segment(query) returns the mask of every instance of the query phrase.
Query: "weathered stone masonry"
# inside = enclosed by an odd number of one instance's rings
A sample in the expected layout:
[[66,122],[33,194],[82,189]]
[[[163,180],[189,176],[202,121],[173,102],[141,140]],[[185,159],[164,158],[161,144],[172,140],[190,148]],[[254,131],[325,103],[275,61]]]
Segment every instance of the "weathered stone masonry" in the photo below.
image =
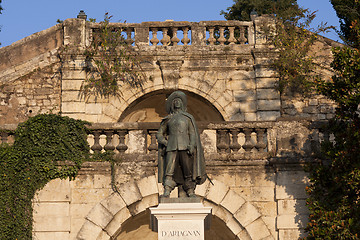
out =
[[[308,180],[302,168],[304,162],[313,161],[320,140],[328,136],[322,132],[318,122],[333,117],[334,106],[322,96],[312,96],[306,99],[280,96],[276,88],[277,76],[269,67],[269,63],[277,55],[266,43],[266,36],[262,34],[260,26],[271,23],[271,18],[259,17],[250,22],[229,21],[183,22],[147,22],[136,24],[113,23],[114,27],[122,28],[128,42],[141,57],[143,70],[147,80],[143,90],[124,87],[121,98],[98,99],[92,98],[85,100],[79,94],[80,86],[86,77],[84,56],[80,53],[90,44],[93,30],[98,28],[100,24],[87,22],[83,19],[67,19],[63,23],[30,36],[7,47],[0,48],[0,128],[14,129],[17,124],[38,113],[52,112],[93,122],[94,133],[88,136],[92,151],[112,150],[116,152],[116,157],[119,161],[115,168],[114,177],[118,192],[111,188],[111,172],[109,163],[85,163],[76,181],[53,180],[34,198],[34,238],[41,239],[156,239],[147,224],[147,208],[158,204],[158,197],[162,189],[156,182],[157,145],[155,135],[160,119],[166,114],[162,106],[167,95],[177,88],[186,92],[189,98],[189,112],[193,114],[198,122],[205,151],[208,172],[214,183],[207,182],[196,189],[196,194],[203,198],[204,204],[213,207],[213,227],[207,234],[207,239],[296,239],[302,235],[307,219],[305,187]],[[330,47],[335,43],[321,38],[316,46],[318,51],[330,57]],[[328,62],[321,62],[318,69],[326,79],[331,75]],[[6,134],[2,134],[2,143],[10,138]],[[229,31],[229,38],[225,39],[225,30]]]

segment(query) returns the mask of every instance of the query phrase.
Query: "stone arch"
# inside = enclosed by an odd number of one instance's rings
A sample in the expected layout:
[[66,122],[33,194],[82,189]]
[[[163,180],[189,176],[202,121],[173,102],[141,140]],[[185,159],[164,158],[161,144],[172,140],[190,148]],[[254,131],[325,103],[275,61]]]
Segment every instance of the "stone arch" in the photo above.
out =
[[[136,181],[132,181],[119,186],[119,193],[113,193],[92,208],[86,217],[85,222],[77,235],[77,239],[86,240],[92,239],[101,240],[106,240],[115,239],[120,232],[123,223],[132,217],[142,213],[148,208],[158,205],[158,200],[159,192],[156,177],[153,175]],[[257,209],[251,203],[247,201],[221,181],[214,180],[214,186],[207,181],[202,185],[198,186],[196,190],[196,194],[203,198],[203,205],[213,207],[213,214],[223,221],[226,225],[238,239],[274,239]]]
[[[124,122],[160,122],[162,118],[166,116],[167,114],[165,110],[165,103],[167,96],[171,94],[174,90],[166,90],[158,90],[144,95],[138,98],[134,101],[124,110],[119,119],[119,121]],[[187,91],[181,90],[185,92],[188,98],[188,112],[194,116],[197,121],[224,121],[222,114],[206,99],[198,95]]]
[[106,110],[106,114],[111,118],[116,121],[117,121],[121,118],[121,114],[132,104],[137,102],[136,101],[146,95],[150,95],[154,92],[162,91],[165,92],[171,92],[175,90],[182,90],[192,94],[197,95],[204,99],[214,107],[221,115],[225,121],[229,121],[234,113],[232,109],[236,109],[235,105],[236,105],[231,91],[227,91],[223,88],[221,89],[214,86],[211,90],[205,91],[201,88],[201,84],[197,84],[194,81],[194,84],[187,85],[181,84],[170,89],[166,88],[162,85],[145,86],[142,90],[133,89],[129,88],[123,90],[123,94],[120,98],[112,97],[107,104]]

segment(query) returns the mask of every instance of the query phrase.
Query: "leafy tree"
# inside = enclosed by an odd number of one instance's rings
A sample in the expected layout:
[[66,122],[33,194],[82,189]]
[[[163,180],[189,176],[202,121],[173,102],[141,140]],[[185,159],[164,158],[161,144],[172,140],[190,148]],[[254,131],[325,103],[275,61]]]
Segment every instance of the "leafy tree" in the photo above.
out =
[[304,95],[310,93],[315,79],[319,77],[315,72],[316,66],[316,62],[320,56],[316,56],[312,49],[318,33],[326,32],[330,28],[325,25],[318,26],[317,28],[311,28],[310,24],[316,16],[315,12],[311,12],[307,9],[299,7],[296,0],[236,0],[233,6],[229,7],[226,12],[220,12],[229,20],[249,20],[251,11],[256,10],[259,15],[266,14],[273,14],[276,24],[274,31],[263,27],[264,32],[268,35],[269,45],[275,47],[278,55],[270,66],[278,73],[279,80],[278,83],[278,89],[281,93],[286,94],[299,93]]
[[360,17],[360,2],[357,0],[331,0],[331,2],[334,8],[339,19],[340,25],[340,31],[338,32],[343,41],[348,45],[354,47],[358,48],[360,47],[359,42],[357,38],[357,34],[352,30],[353,23],[355,23],[359,21]]
[[316,16],[315,12],[311,12],[307,9],[303,9],[298,7],[296,16],[292,14],[282,18],[277,17],[275,34],[271,37],[269,42],[278,50],[278,56],[273,61],[270,66],[275,69],[278,74],[279,79],[278,84],[278,90],[285,95],[290,95],[297,93],[305,96],[313,92],[314,81],[315,81],[321,77],[316,71],[317,61],[321,61],[322,56],[313,51],[313,47],[318,38],[318,34],[325,32],[330,28],[324,24],[312,29],[310,26]]
[[[309,233],[307,239],[360,239],[360,223],[359,221],[360,211],[360,114],[359,107],[360,101],[360,27],[358,17],[351,22],[345,22],[341,29],[343,35],[354,48],[346,46],[342,48],[333,49],[334,59],[331,65],[335,73],[331,81],[319,81],[317,84],[319,92],[335,102],[337,106],[335,118],[328,124],[327,128],[328,132],[334,136],[334,141],[325,141],[322,147],[323,157],[322,162],[318,165],[309,167],[311,184],[307,190],[309,194],[308,204],[310,212],[309,222],[306,229]],[[349,9],[358,2],[350,1],[343,1],[349,4]],[[345,3],[342,7],[346,7]]]
[[229,20],[233,20],[250,21],[250,14],[254,9],[259,15],[266,14],[275,14],[282,18],[291,16],[295,16],[299,14],[299,7],[296,0],[234,0],[234,5],[230,7],[225,11],[221,11],[221,14],[224,15],[225,19]]

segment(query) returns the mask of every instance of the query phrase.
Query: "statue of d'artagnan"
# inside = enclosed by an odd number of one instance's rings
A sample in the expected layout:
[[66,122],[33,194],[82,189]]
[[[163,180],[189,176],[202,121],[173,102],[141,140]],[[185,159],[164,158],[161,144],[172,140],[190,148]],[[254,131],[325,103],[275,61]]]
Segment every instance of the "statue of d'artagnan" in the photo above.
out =
[[171,191],[177,186],[179,190],[179,197],[196,197],[194,192],[196,185],[202,184],[206,179],[204,155],[197,127],[194,119],[192,115],[186,112],[187,102],[186,95],[180,91],[174,91],[168,98],[166,102],[166,110],[169,114],[162,121],[157,134],[157,138],[159,145],[158,172],[158,181],[164,185],[164,193],[163,197],[169,197]]

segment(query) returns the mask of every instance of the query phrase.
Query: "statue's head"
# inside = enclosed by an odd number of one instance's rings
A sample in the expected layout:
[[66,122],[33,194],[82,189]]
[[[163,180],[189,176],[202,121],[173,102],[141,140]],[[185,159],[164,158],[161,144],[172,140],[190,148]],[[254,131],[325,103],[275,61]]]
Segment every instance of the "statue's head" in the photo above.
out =
[[166,105],[166,111],[169,113],[171,113],[178,109],[179,110],[186,111],[187,105],[187,99],[186,94],[180,91],[175,91],[167,98]]

